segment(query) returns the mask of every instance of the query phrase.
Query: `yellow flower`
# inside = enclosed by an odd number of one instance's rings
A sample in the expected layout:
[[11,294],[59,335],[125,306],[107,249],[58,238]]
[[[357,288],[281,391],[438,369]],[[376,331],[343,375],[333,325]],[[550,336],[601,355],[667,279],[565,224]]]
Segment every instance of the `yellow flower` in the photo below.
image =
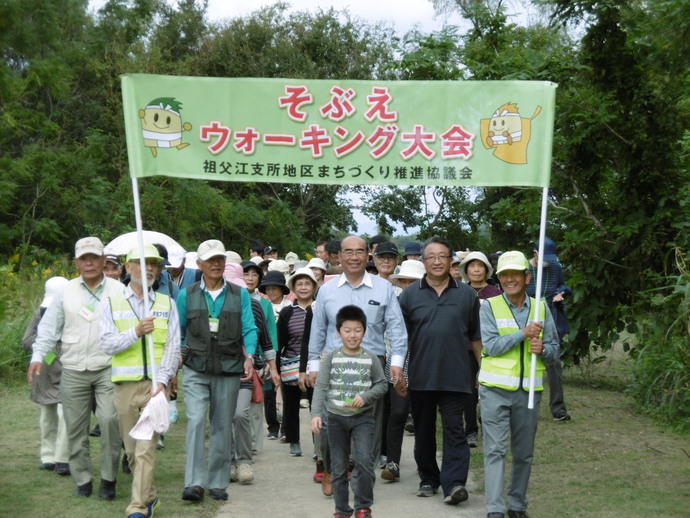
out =
[[19,262],[20,256],[18,253],[10,257],[9,260],[10,263],[15,263]]
[[15,275],[14,272],[8,272],[8,275],[9,277],[13,277]]
[[35,261],[32,261],[31,265],[33,266],[37,266],[39,264]]
[[48,275],[52,273],[52,270],[49,268],[43,271],[44,276],[45,275]]

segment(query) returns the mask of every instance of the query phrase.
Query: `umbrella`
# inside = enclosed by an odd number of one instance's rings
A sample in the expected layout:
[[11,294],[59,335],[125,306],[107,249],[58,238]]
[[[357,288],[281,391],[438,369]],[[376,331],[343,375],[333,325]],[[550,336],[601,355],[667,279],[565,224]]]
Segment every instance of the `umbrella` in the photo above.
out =
[[[119,236],[112,240],[105,247],[103,252],[107,255],[115,255],[120,256],[128,254],[130,250],[138,244],[137,239],[137,232],[130,232]],[[168,249],[175,246],[182,248],[177,241],[165,234],[159,232],[144,230],[143,233],[144,242],[152,244],[160,244],[164,246]]]

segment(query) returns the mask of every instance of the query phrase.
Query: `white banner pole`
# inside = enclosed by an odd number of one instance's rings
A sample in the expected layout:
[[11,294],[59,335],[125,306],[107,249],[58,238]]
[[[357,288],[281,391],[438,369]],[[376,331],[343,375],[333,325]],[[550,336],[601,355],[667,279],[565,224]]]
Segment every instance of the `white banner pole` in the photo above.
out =
[[[532,309],[532,321],[539,322],[539,308],[541,300],[542,274],[546,220],[547,211],[548,187],[544,187],[542,194],[541,217],[538,247],[538,253],[537,276],[535,286],[535,297],[536,303]],[[529,410],[534,408],[534,398],[536,370],[537,355],[532,352],[531,357],[528,405]]]
[[[146,273],[146,261],[144,249],[143,229],[140,206],[138,182],[136,177],[132,177],[132,186],[135,215],[135,221],[137,232],[137,239],[140,255],[141,281],[141,285],[143,290],[145,303],[142,318],[146,318],[149,316],[148,297],[148,285]],[[157,388],[157,381],[155,361],[154,346],[151,332],[146,337],[149,360],[148,365],[152,383],[152,392],[155,392]]]

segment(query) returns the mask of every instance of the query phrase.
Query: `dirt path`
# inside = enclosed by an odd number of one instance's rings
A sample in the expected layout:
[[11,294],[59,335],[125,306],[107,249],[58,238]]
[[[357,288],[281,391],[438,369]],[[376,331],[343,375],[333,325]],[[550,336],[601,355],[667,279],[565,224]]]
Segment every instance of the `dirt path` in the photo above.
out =
[[[305,456],[291,458],[288,453],[289,445],[275,441],[264,441],[264,451],[255,457],[254,471],[256,479],[252,485],[231,484],[228,489],[230,500],[219,508],[216,518],[257,517],[267,518],[280,516],[301,517],[331,517],[334,512],[333,498],[322,496],[320,485],[313,483],[314,463],[312,457],[311,435],[307,430],[308,409],[301,409],[301,444]],[[415,496],[419,480],[415,470],[413,452],[414,436],[406,434],[404,439],[400,482],[391,483],[382,480],[378,468],[375,490],[375,502],[371,512],[375,518],[405,518],[427,516],[438,518],[478,518],[486,516],[484,498],[471,471],[468,483],[470,497],[468,501],[457,506],[444,505],[441,493],[431,498],[422,498]]]

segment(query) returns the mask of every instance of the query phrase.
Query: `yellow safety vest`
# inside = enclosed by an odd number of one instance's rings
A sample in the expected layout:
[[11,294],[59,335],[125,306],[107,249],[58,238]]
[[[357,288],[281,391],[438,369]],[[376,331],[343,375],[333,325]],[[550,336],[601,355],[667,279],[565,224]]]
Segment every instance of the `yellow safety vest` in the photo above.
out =
[[[500,356],[488,356],[485,348],[482,353],[481,367],[478,379],[482,385],[500,388],[511,391],[516,391],[521,385],[524,390],[529,391],[531,364],[530,341],[525,339],[518,347],[514,347]],[[488,299],[495,319],[500,337],[521,330],[502,294]],[[543,391],[543,375],[545,367],[541,357],[537,356],[535,383],[535,391]],[[545,322],[546,305],[541,302],[539,320]],[[531,309],[536,303],[535,299],[530,297]],[[542,331],[540,337],[544,336]]]
[[[136,381],[150,379],[149,358],[147,352],[146,336],[142,336],[137,342],[124,351],[112,356],[111,382],[117,382]],[[154,357],[156,366],[160,365],[167,339],[167,330],[171,307],[170,298],[166,295],[155,293],[155,300],[150,312],[150,316],[154,316],[154,330],[152,334],[154,346]],[[123,292],[109,297],[114,322],[120,333],[136,326],[140,321],[133,310]]]

